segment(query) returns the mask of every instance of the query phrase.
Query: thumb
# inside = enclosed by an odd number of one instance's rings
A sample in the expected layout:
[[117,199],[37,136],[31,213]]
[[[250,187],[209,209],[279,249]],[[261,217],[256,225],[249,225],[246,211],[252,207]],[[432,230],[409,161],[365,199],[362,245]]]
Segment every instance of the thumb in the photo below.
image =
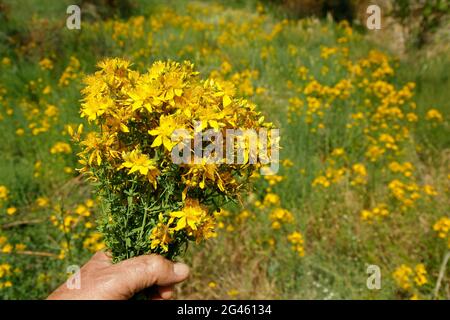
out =
[[115,265],[111,266],[119,276],[120,285],[127,289],[132,294],[136,293],[154,285],[163,286],[169,286],[180,282],[186,279],[189,274],[189,268],[186,264],[180,263],[175,263],[162,257],[162,256],[151,254],[153,255],[144,255],[125,260]]

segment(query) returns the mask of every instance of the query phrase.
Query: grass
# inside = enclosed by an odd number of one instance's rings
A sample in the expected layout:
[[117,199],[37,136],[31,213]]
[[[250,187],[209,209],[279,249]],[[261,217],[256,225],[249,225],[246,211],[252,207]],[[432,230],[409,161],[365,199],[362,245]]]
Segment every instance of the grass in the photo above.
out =
[[[0,278],[0,297],[7,299],[42,299],[66,278],[66,266],[84,263],[101,245],[95,238],[95,214],[100,208],[87,200],[95,198],[90,188],[73,170],[77,165],[74,145],[70,152],[50,153],[57,142],[70,143],[66,125],[82,123],[78,113],[82,75],[93,72],[96,62],[106,56],[127,57],[142,70],[156,59],[192,60],[204,78],[209,74],[234,81],[239,94],[249,98],[281,129],[281,159],[293,162],[283,162],[279,172],[280,182],[258,178],[254,191],[244,198],[242,205],[228,207],[230,214],[219,221],[217,238],[189,248],[185,259],[192,267],[192,277],[177,290],[180,298],[307,299],[385,299],[432,298],[444,254],[448,251],[446,240],[438,237],[432,226],[440,219],[449,215],[449,133],[448,116],[450,109],[449,77],[450,63],[449,57],[397,59],[386,51],[383,55],[395,73],[378,79],[393,85],[396,93],[408,82],[415,82],[414,96],[396,105],[403,113],[412,112],[418,116],[418,122],[387,116],[383,120],[387,128],[374,128],[373,117],[386,94],[378,97],[350,73],[343,62],[356,64],[374,49],[382,51],[355,30],[350,36],[347,25],[311,19],[283,22],[281,13],[270,7],[263,8],[254,2],[201,2],[158,5],[156,1],[143,1],[129,19],[96,20],[89,16],[79,32],[64,28],[66,1],[5,1],[11,8],[9,19],[0,29],[0,37],[12,41],[2,41],[0,47],[0,125],[2,135],[0,166],[0,185],[8,189],[8,197],[0,201],[0,250],[0,264],[9,264],[12,270]],[[370,136],[378,138],[383,133],[398,134],[405,127],[410,132],[405,139],[396,139],[397,152],[388,150],[374,162],[366,154],[371,144]],[[306,94],[304,90],[311,82],[311,76],[330,88],[342,80],[350,80],[353,88],[348,96]],[[402,200],[394,197],[388,185],[395,179],[418,187],[420,198],[404,211]],[[419,285],[410,274],[407,289],[392,274],[403,264],[413,269],[419,264],[425,264],[427,283]],[[382,290],[367,290],[367,266],[371,264],[381,266]],[[389,212],[388,216],[370,221],[361,220],[361,211],[373,209],[384,202]],[[281,229],[274,229],[271,213],[276,208],[288,209],[295,221],[281,221]],[[293,250],[287,236],[295,231],[303,234],[304,257]],[[394,161],[413,164],[412,176],[392,172],[387,168]],[[361,184],[351,185],[357,175],[352,167],[361,163],[367,172]],[[437,298],[448,299],[450,282],[447,270]],[[308,112],[308,98],[315,97],[321,102],[318,110]],[[444,120],[426,119],[430,108],[439,111]],[[269,206],[263,199],[268,195],[278,195],[280,202]],[[47,71],[38,64],[45,58],[51,59],[53,68]],[[337,48],[337,53],[323,59],[323,47]],[[321,175],[331,184],[326,187],[313,183]],[[430,185],[438,194],[432,197],[424,192],[424,185]],[[364,77],[376,82],[372,69],[364,71]],[[345,170],[341,178],[334,170],[327,178],[326,169]],[[63,73],[70,78],[66,86],[59,83]],[[297,72],[301,66],[308,69],[305,79]],[[332,154],[338,148],[345,150],[342,157]],[[359,112],[364,115],[358,121],[351,117]],[[16,208],[16,212],[9,216],[7,208]],[[304,102],[296,106],[293,97]],[[414,101],[418,107],[414,110],[409,103]],[[228,72],[224,60],[232,66]]]

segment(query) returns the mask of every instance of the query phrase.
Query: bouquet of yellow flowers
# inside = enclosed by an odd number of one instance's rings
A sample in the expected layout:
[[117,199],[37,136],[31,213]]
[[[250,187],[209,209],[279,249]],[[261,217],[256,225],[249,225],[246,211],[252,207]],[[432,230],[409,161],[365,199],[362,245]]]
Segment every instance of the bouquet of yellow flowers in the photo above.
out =
[[[261,153],[268,145],[273,146],[277,139],[271,123],[267,123],[251,102],[235,97],[235,89],[230,82],[210,79],[201,80],[190,62],[154,62],[145,74],[132,69],[129,61],[116,58],[103,60],[98,64],[99,70],[86,77],[80,116],[87,118],[94,130],[84,133],[81,124],[76,133],[72,128],[70,133],[81,149],[79,156],[82,166],[81,172],[88,175],[97,189],[102,205],[102,214],[99,220],[99,228],[115,262],[145,253],[159,253],[171,259],[180,254],[186,247],[189,240],[200,241],[214,236],[215,219],[222,206],[228,201],[236,201],[242,191],[248,189],[249,179],[259,167],[268,163],[274,151]],[[267,133],[266,139],[257,140],[256,129]],[[237,129],[253,133],[242,135],[235,134]],[[226,158],[222,153],[226,146]]]

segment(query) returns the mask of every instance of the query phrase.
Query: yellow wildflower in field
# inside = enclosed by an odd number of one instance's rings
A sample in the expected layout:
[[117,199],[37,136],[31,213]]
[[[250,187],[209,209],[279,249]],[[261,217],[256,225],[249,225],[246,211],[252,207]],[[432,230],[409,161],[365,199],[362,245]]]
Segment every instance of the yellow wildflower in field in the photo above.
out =
[[26,248],[26,244],[19,243],[15,245],[15,250],[18,251],[24,251]]
[[433,225],[433,229],[437,234],[439,238],[443,239],[448,238],[448,248],[450,248],[450,218],[446,217],[442,217]]
[[39,61],[39,63],[40,67],[44,70],[49,70],[53,69],[53,61],[48,58],[43,58],[43,59]]
[[69,144],[64,142],[57,142],[50,150],[51,155],[52,154],[65,153],[67,154],[72,152],[71,148]]
[[79,61],[75,56],[71,56],[69,62],[68,66],[65,69],[59,80],[58,85],[61,86],[67,86],[70,84],[70,80],[73,80],[79,77],[80,62]]
[[388,187],[393,197],[397,200],[402,204],[402,210],[406,210],[414,206],[415,202],[420,198],[419,187],[416,183],[413,182],[409,183],[405,183],[397,179],[393,179],[388,185]]
[[0,263],[0,290],[5,288],[9,288],[13,286],[13,284],[10,279],[13,274],[14,270],[12,270],[12,266],[10,264],[6,263],[2,263],[1,265]]
[[337,148],[333,149],[333,150],[331,154],[332,156],[337,157],[341,156],[345,154],[345,150],[342,148]]
[[329,180],[324,176],[320,176],[316,178],[315,178],[313,182],[312,181],[312,186],[315,186],[320,185],[326,188],[328,188],[331,184]]
[[442,122],[444,118],[443,117],[441,113],[438,110],[434,109],[430,109],[426,114],[426,119],[432,121]]
[[419,264],[415,266],[415,275],[414,279],[415,283],[419,286],[422,286],[428,282],[427,277],[427,272],[425,268],[424,264]]
[[280,198],[277,194],[273,193],[268,193],[264,196],[263,205],[264,206],[276,206],[280,204]]
[[25,130],[21,128],[18,128],[16,131],[16,135],[19,136],[23,136],[25,134]]
[[389,212],[386,204],[381,203],[370,210],[362,210],[360,214],[362,220],[363,220],[371,222],[371,221],[385,217],[389,215]]
[[6,209],[6,213],[9,215],[13,215],[17,212],[17,208],[15,207],[10,207]]
[[7,200],[8,198],[9,191],[6,186],[0,185],[0,200]]
[[8,66],[11,64],[11,59],[7,57],[3,57],[1,61],[3,65]]
[[336,47],[322,47],[321,50],[321,57],[326,60],[327,59],[331,56],[337,53],[339,49]]
[[12,252],[13,250],[13,246],[10,244],[6,244],[2,247],[1,251],[2,253],[6,253],[7,254]]
[[385,149],[377,145],[373,145],[369,147],[365,155],[368,158],[373,162],[380,158],[385,152]]
[[292,213],[288,210],[281,208],[276,208],[271,212],[269,217],[272,222],[272,228],[275,229],[280,229],[282,224],[288,223],[287,224],[294,222],[294,217]]
[[83,247],[91,252],[96,252],[102,250],[105,246],[102,240],[102,236],[101,234],[97,232],[92,232],[83,242]]
[[87,217],[91,215],[90,211],[88,209],[85,205],[81,204],[75,208],[74,213],[75,213],[81,216]]
[[48,198],[46,197],[38,197],[36,200],[36,204],[37,206],[42,208],[48,206],[49,202],[50,202]]
[[393,274],[394,281],[396,282],[397,286],[406,291],[410,290],[414,287],[420,287],[424,285],[428,282],[427,277],[427,272],[424,264],[420,263],[413,268],[405,264],[403,264],[396,268]]
[[236,289],[231,289],[227,291],[227,295],[230,297],[235,297],[239,295],[241,293]]
[[393,276],[395,281],[399,287],[405,290],[407,290],[411,288],[411,284],[410,277],[412,276],[413,272],[413,271],[409,266],[402,264],[394,271]]
[[298,253],[299,257],[303,257],[305,253],[304,250],[304,246],[303,248],[304,242],[303,237],[301,233],[296,231],[292,233],[287,236],[288,240],[292,245],[292,250],[293,250]]
[[396,161],[392,161],[388,166],[391,171],[395,173],[401,173],[406,177],[411,177],[414,169],[414,166],[409,162],[405,162],[402,164]]
[[283,176],[278,175],[274,174],[270,175],[265,175],[263,176],[266,181],[268,181],[269,185],[269,186],[273,186],[280,182],[284,179]]
[[427,184],[423,186],[423,189],[424,193],[428,195],[429,196],[435,196],[439,194],[437,192],[432,185],[429,185]]
[[292,167],[294,166],[294,162],[289,159],[285,159],[281,161],[281,164],[285,167]]
[[352,165],[352,171],[354,176],[351,182],[351,185],[365,184],[367,181],[367,175],[368,177],[366,166],[365,168],[364,164],[359,163]]

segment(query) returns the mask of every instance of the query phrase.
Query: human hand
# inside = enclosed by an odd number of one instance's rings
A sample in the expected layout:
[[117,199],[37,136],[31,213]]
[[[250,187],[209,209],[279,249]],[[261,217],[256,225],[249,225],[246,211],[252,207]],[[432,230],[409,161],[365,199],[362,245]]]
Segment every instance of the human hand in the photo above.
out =
[[81,285],[79,289],[69,289],[66,282],[63,284],[51,294],[47,299],[54,300],[123,300],[131,298],[137,293],[145,289],[156,286],[157,295],[151,298],[162,299],[169,299],[173,296],[174,284],[184,281],[189,276],[189,270],[188,266],[182,263],[174,263],[158,255],[145,255],[136,257],[113,264],[110,258],[103,252],[98,252],[80,269],[80,275]]

